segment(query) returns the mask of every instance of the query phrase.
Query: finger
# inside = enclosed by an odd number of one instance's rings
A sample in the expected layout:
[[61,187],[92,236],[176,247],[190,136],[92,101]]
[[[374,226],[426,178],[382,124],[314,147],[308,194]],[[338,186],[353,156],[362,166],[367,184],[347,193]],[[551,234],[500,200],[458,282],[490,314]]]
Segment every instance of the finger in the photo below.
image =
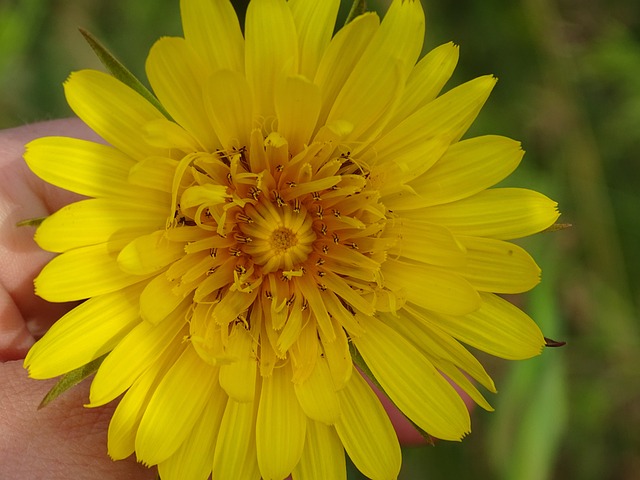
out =
[[21,312],[18,309],[7,291],[0,289],[0,363],[24,358],[25,354],[34,342],[34,337],[28,329],[26,323],[23,321]]
[[67,392],[45,408],[37,410],[38,404],[52,385],[53,381],[34,381],[29,379],[20,362],[9,362],[0,365],[0,429],[0,478],[45,478],[53,480],[74,479],[135,480],[156,479],[155,469],[148,469],[138,464],[132,456],[123,461],[114,462],[108,456],[106,451],[108,422],[113,412],[113,405],[94,409],[83,408],[88,399],[88,386],[87,382]]
[[69,119],[41,123],[8,130],[0,132],[0,229],[0,333],[0,358],[7,359],[24,354],[29,345],[28,336],[38,338],[53,321],[70,308],[70,305],[51,305],[35,296],[33,290],[33,279],[44,265],[53,255],[40,249],[33,240],[34,227],[17,227],[19,221],[48,215],[66,204],[78,199],[77,195],[52,186],[42,181],[29,170],[22,157],[25,144],[36,138],[49,135],[64,135],[97,140],[96,136],[78,120]]

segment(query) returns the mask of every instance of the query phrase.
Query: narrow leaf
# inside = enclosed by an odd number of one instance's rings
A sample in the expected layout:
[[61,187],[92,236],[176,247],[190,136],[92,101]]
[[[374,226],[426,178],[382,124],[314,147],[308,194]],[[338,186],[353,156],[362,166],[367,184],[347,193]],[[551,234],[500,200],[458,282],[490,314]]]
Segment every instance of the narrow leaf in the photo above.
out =
[[46,395],[38,407],[38,409],[43,408],[62,394],[76,385],[89,376],[96,372],[108,354],[107,353],[83,366],[69,372],[61,377],[58,381]]
[[94,51],[106,69],[117,79],[134,90],[148,101],[162,113],[169,121],[174,121],[169,114],[155,96],[102,44],[89,32],[81,28],[78,29],[87,42]]
[[25,226],[30,226],[37,227],[48,217],[38,217],[36,218],[25,219],[16,223],[16,226],[20,227]]
[[366,0],[354,0],[348,15],[345,21],[345,25],[349,24],[352,21],[358,16],[366,12]]

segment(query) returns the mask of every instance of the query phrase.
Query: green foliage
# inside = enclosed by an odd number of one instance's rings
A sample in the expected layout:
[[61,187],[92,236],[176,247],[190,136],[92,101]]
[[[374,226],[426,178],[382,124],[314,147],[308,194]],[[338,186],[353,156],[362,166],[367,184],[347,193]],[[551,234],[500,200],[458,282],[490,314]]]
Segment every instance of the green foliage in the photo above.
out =
[[100,357],[83,366],[69,372],[61,377],[46,395],[43,399],[38,407],[38,409],[44,408],[51,402],[68,390],[72,388],[88,377],[96,372],[102,363],[102,361],[106,358],[107,354],[105,354]]

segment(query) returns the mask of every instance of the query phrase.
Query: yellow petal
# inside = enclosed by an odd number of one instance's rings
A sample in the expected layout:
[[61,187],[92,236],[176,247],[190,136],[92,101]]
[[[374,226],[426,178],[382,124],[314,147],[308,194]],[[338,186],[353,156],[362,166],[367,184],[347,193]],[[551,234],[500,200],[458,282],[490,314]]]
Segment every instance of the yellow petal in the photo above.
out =
[[[341,326],[351,335],[359,335],[364,329],[359,320],[360,314],[345,306],[346,305],[341,298],[340,298],[329,289],[322,292],[322,297],[328,312],[337,322]],[[372,308],[370,304],[367,304]]]
[[368,301],[359,293],[354,289],[340,276],[328,270],[322,279],[323,283],[333,292],[354,308],[367,315],[372,315],[375,313],[375,309],[372,304]]
[[438,162],[424,175],[411,182],[411,186],[421,198],[417,201],[421,206],[434,205],[451,202],[473,195],[494,185],[505,178],[517,168],[524,154],[519,142],[500,136],[488,135],[462,141],[451,146]]
[[385,15],[378,31],[362,57],[361,63],[368,60],[375,61],[374,59],[384,56],[391,56],[397,58],[402,62],[404,71],[403,78],[407,76],[412,70],[422,50],[424,40],[425,20],[421,2],[417,0],[393,0]]
[[62,137],[43,137],[35,140],[27,144],[24,157],[29,167],[34,173],[47,182],[57,186],[83,195],[95,197],[114,197],[129,196],[131,192],[127,179],[129,169],[136,163],[132,158],[112,147],[84,140]]
[[167,279],[165,275],[161,274],[152,279],[147,285],[142,292],[139,299],[139,309],[142,319],[153,324],[157,324],[166,318],[182,301],[184,297],[174,294],[173,289],[176,283]]
[[177,122],[196,138],[204,150],[212,151],[220,145],[210,124],[204,107],[203,96],[203,87],[206,70],[200,63],[199,59],[186,41],[182,38],[164,37],[157,41],[150,50],[146,63],[146,70],[149,81],[156,95],[166,109]]
[[256,439],[258,463],[263,477],[269,479],[283,479],[288,476],[300,459],[304,444],[307,419],[296,397],[291,379],[292,374],[291,365],[287,364],[279,368],[274,368],[272,375],[264,378],[261,391],[256,424]]
[[541,270],[530,255],[522,248],[512,243],[494,239],[477,237],[458,236],[457,238],[466,249],[467,255],[467,264],[463,267],[455,269],[479,291],[510,294],[525,292],[531,289],[539,283]]
[[412,190],[403,185],[420,176],[439,160],[448,149],[450,140],[445,136],[437,136],[420,143],[414,143],[392,157],[388,157],[383,161],[379,161],[371,170],[370,179],[374,187],[379,190],[385,204],[387,203],[386,197],[398,191]]
[[179,150],[185,153],[190,153],[201,150],[202,148],[192,134],[173,121],[164,118],[151,121],[146,124],[144,129],[145,133],[144,140],[149,144],[156,147],[166,149]]
[[211,472],[215,449],[215,445],[219,428],[226,405],[227,398],[218,386],[214,385],[214,390],[208,399],[201,416],[196,423],[192,432],[173,455],[158,465],[158,472],[163,480],[208,479]]
[[375,394],[357,370],[343,390],[339,392],[342,414],[335,426],[336,431],[350,458],[358,469],[367,477],[374,480],[396,479],[400,470],[401,458],[401,452],[395,431],[383,407]]
[[205,184],[203,185],[195,185],[188,188],[183,192],[180,201],[180,207],[184,209],[201,206],[199,205],[214,206],[223,203],[227,197],[226,189],[223,185],[209,184]]
[[419,56],[424,38],[424,15],[419,1],[405,1],[397,0],[392,3],[384,18],[383,22],[344,84],[327,118],[327,123],[339,120],[346,120],[355,126],[350,138],[354,139],[370,137],[383,128],[385,121],[402,92],[407,77]]
[[166,350],[164,355],[148,367],[135,381],[120,400],[109,424],[107,445],[110,457],[115,460],[125,459],[134,453],[135,447],[135,439],[140,422],[150,400],[158,385],[168,370],[182,353],[184,346],[181,339],[174,339],[174,345]]
[[425,264],[418,265],[402,262],[389,258],[382,266],[382,273],[385,287],[409,301],[430,310],[460,315],[471,312],[479,307],[480,299],[475,289],[461,276],[440,268]]
[[255,417],[256,413],[255,402],[237,402],[233,399],[229,399],[223,415],[216,444],[212,472],[212,478],[221,479],[252,479],[256,476],[246,476],[246,471],[257,471],[257,478],[261,477],[257,465],[257,461],[255,433]]
[[295,384],[295,393],[302,409],[309,418],[328,424],[334,424],[340,415],[340,405],[327,360],[322,356],[318,356],[315,366],[310,376],[304,380]]
[[39,246],[47,251],[60,252],[111,241],[130,241],[134,238],[164,227],[166,220],[166,209],[149,210],[143,206],[132,206],[130,202],[98,198],[80,201],[68,205],[47,218],[37,230],[34,239]]
[[544,338],[539,328],[531,318],[519,309],[507,301],[495,295],[487,293],[481,293],[482,304],[480,308],[476,311],[464,316],[437,315],[435,318],[438,325],[452,336],[469,345],[501,358],[516,360],[529,358],[540,354],[545,343]]
[[497,81],[491,76],[485,76],[474,79],[451,90],[427,104],[400,123],[372,146],[371,150],[379,162],[384,162],[403,154],[406,150],[411,149],[435,137],[443,136],[449,139],[451,143],[455,142],[465,133],[476,117]]
[[557,203],[542,194],[532,190],[516,188],[497,188],[486,190],[468,198],[451,203],[427,208],[403,212],[403,216],[408,216],[443,225],[450,229],[454,234],[483,237],[488,237],[505,240],[523,237],[537,233],[551,226],[560,215],[557,209]]
[[253,304],[259,290],[257,289],[246,293],[236,290],[227,291],[222,297],[219,303],[215,305],[212,311],[211,317],[213,321],[220,325],[226,325],[238,318],[241,315],[246,312],[249,307]]
[[314,316],[312,316],[307,308],[303,313],[303,318],[302,327],[296,340],[289,350],[293,371],[292,382],[300,382],[307,378],[313,370],[318,357],[317,353],[319,349],[320,345],[316,328],[316,324]]
[[184,34],[187,41],[206,64],[208,71],[212,72],[222,69],[227,69],[242,72],[244,68],[244,41],[236,13],[231,3],[227,0],[181,0],[181,15]]
[[320,88],[301,76],[288,77],[281,83],[276,86],[275,95],[275,110],[278,121],[278,132],[287,139],[290,154],[295,155],[303,150],[304,146],[309,144],[311,135],[315,129],[318,116],[321,106]]
[[166,156],[168,150],[154,147],[139,140],[144,137],[144,128],[147,122],[164,118],[162,114],[147,101],[133,90],[108,74],[93,70],[85,70],[72,73],[64,85],[67,101],[74,112],[91,128],[113,146],[136,160],[140,160],[152,155]]
[[314,78],[318,65],[331,38],[340,4],[340,0],[326,0],[322,1],[310,0],[289,0],[288,5],[292,12],[298,36],[299,52],[299,73],[310,80]]
[[386,128],[395,126],[401,121],[435,98],[453,73],[459,57],[459,50],[457,46],[450,42],[434,49],[425,55],[415,66],[408,77],[406,87],[390,121]]
[[385,234],[397,242],[387,251],[391,254],[429,264],[444,266],[460,266],[465,264],[465,250],[448,229],[436,224],[405,218],[398,218],[386,223]]
[[402,66],[396,58],[377,59],[374,64],[368,64],[368,68],[360,68],[354,71],[340,91],[327,118],[326,123],[345,122],[353,126],[346,140],[358,140],[366,144],[370,137],[385,124],[383,120],[391,110],[402,90],[403,85]]
[[135,442],[136,453],[139,460],[146,464],[153,465],[165,460],[174,453],[190,433],[203,411],[216,385],[217,369],[205,363],[192,347],[188,346],[164,377],[153,395],[141,420]]
[[[163,157],[149,157],[133,166],[130,170],[128,180],[131,185],[139,186],[161,191],[171,193],[172,189],[173,179],[178,162],[172,159]],[[170,199],[166,204],[169,205],[171,201]],[[169,207],[165,211],[165,215]]]
[[470,419],[466,406],[454,389],[434,367],[432,363],[407,340],[390,327],[375,318],[369,318],[367,325],[367,333],[353,340],[358,350],[375,377],[396,406],[410,419],[420,427],[435,437],[447,440],[459,440],[470,431]]
[[143,322],[130,331],[118,344],[105,359],[98,370],[91,385],[90,396],[90,407],[100,406],[107,403],[115,398],[132,385],[135,380],[154,362],[166,351],[176,347],[170,343],[177,336],[183,337],[180,332],[185,332],[185,307],[157,325],[153,325],[147,322]]
[[351,74],[355,65],[360,59],[379,26],[379,17],[373,13],[365,13],[357,18],[336,33],[327,48],[320,62],[314,81],[320,88],[322,95],[322,106],[317,125],[324,125],[331,109],[346,80]]
[[241,147],[249,145],[249,137],[252,130],[252,107],[251,90],[243,74],[234,71],[226,70],[221,70],[214,73],[209,79],[205,87],[204,97],[205,107],[212,125],[223,147],[228,149]]
[[118,266],[117,260],[118,250],[123,247],[122,242],[112,242],[78,248],[61,254],[50,261],[43,269],[35,280],[36,294],[51,302],[61,302],[79,300],[113,292],[142,281],[148,277],[133,275],[126,273]]
[[143,285],[136,285],[105,295],[94,297],[76,307],[53,324],[46,334],[30,349],[25,360],[25,364],[32,378],[52,378],[85,365],[113,348],[139,321],[137,300]]
[[301,292],[308,303],[311,310],[315,316],[320,333],[330,342],[337,336],[325,307],[322,297],[319,290],[310,275],[302,275],[304,276],[294,278],[295,284],[297,288]]
[[427,357],[433,364],[435,368],[458,387],[468,394],[468,396],[482,408],[490,412],[494,410],[488,402],[475,386],[469,379],[464,372],[451,362],[438,358],[434,358],[427,355]]
[[118,255],[117,260],[118,264],[123,271],[133,275],[145,275],[155,273],[174,261],[180,258],[184,255],[184,244],[180,242],[172,242],[166,239],[164,230],[159,230],[150,234],[139,237],[127,244]]
[[346,480],[346,464],[343,446],[333,427],[314,421],[307,421],[305,445],[302,456],[292,473],[292,480]]
[[437,326],[437,320],[426,311],[406,304],[402,315],[384,315],[380,317],[382,321],[408,340],[430,360],[434,358],[442,359],[451,363],[465,371],[486,388],[494,393],[496,392],[495,385],[493,381],[487,373],[482,365],[470,352],[448,333]]
[[225,364],[220,367],[219,381],[222,388],[224,389],[228,396],[239,402],[249,402],[253,400],[255,396],[255,390],[257,370],[257,362],[254,342],[249,332],[242,325],[236,325],[229,337],[225,352],[232,360],[232,363]]
[[245,64],[247,80],[252,89],[255,108],[254,114],[266,117],[273,115],[274,111],[274,89],[278,79],[289,73],[293,73],[297,70],[298,48],[296,30],[291,12],[284,0],[256,0],[249,3],[246,14],[245,29],[246,47]]
[[320,336],[322,344],[322,349],[327,360],[333,381],[336,389],[340,390],[347,384],[352,376],[353,367],[353,363],[349,349],[348,339],[344,331],[341,327],[337,319],[331,319],[335,330],[337,334],[334,339],[330,340],[320,332]]

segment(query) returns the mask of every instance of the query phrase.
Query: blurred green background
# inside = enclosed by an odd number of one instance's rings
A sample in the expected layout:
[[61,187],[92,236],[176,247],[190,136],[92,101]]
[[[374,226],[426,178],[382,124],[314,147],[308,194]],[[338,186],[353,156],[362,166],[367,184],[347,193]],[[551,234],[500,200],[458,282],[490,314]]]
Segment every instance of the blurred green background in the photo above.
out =
[[[528,295],[513,299],[537,320],[548,337],[568,341],[563,349],[547,349],[542,356],[519,364],[482,357],[501,393],[489,399],[496,408],[495,413],[474,412],[474,431],[462,444],[441,442],[434,446],[405,449],[401,479],[585,479],[640,479],[640,338],[637,312],[640,299],[640,221],[640,17],[640,3],[636,0],[456,0],[424,0],[427,19],[426,50],[451,40],[462,46],[459,66],[448,87],[490,72],[501,79],[470,134],[498,133],[520,139],[528,153],[520,169],[506,182],[538,189],[559,202],[563,215],[560,220],[574,226],[561,232],[541,234],[522,243],[535,255],[544,272],[542,284]],[[181,34],[178,0],[133,1],[119,0],[0,0],[0,128],[71,115],[60,86],[71,70],[101,67],[77,30],[80,25],[95,34],[139,76],[144,77],[144,57],[156,37]],[[369,7],[385,12],[385,1],[369,0]],[[350,479],[363,478],[352,469]],[[241,12],[245,2],[237,2]]]

